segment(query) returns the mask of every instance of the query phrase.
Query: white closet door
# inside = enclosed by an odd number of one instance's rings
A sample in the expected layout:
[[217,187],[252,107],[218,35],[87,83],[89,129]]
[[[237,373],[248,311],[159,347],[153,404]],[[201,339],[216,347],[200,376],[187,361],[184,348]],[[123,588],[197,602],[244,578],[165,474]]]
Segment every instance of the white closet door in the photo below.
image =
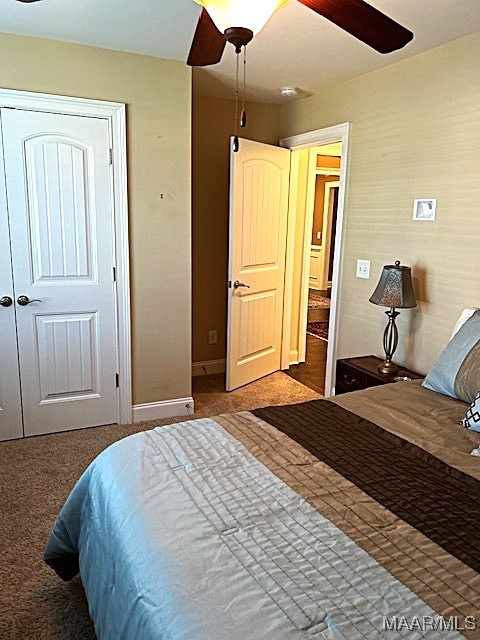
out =
[[[117,422],[115,301],[113,276],[114,256],[108,121],[103,119],[6,109],[2,110],[6,186],[11,235],[12,258],[25,436]],[[30,302],[22,307],[22,296],[26,296]]]
[[14,299],[7,206],[3,181],[3,156],[0,152],[0,174],[2,182],[0,186],[0,440],[22,437],[23,433],[17,343],[16,332]]

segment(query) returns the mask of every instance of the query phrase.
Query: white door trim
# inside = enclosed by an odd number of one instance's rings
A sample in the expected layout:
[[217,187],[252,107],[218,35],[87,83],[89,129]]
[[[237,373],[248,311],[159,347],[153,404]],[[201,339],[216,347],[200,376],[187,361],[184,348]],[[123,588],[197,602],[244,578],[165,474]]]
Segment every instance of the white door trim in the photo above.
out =
[[[351,123],[347,122],[329,127],[308,132],[282,139],[279,145],[293,150],[304,149],[340,141],[342,142],[342,158],[340,170],[340,183],[337,216],[336,237],[334,251],[334,261],[332,279],[332,288],[326,369],[325,384],[325,396],[329,397],[335,393],[335,375],[337,347],[340,276],[343,261],[345,205],[347,188],[347,181],[349,166],[349,144],[351,128]],[[293,259],[292,242],[287,238],[286,270],[290,272],[293,268]],[[284,324],[284,332],[288,332],[288,340],[285,336],[284,344],[290,344],[290,327]],[[293,232],[290,223],[287,234]],[[286,354],[282,354],[282,362],[287,358]],[[311,226],[308,236],[311,240]],[[306,320],[304,329],[306,332]],[[290,281],[288,286],[292,286]]]
[[334,188],[340,188],[340,181],[329,181],[325,183],[324,207],[323,216],[322,243],[322,247],[324,251],[323,257],[321,290],[327,290],[329,283],[328,275],[329,269],[330,254],[331,246],[332,224],[333,209],[332,192]]
[[119,385],[117,419],[119,423],[130,424],[132,420],[131,363],[130,294],[128,223],[126,129],[125,105],[121,103],[12,90],[0,89],[0,107],[108,119],[110,129],[110,140],[113,158],[112,171],[112,196],[115,221],[116,292],[117,320],[117,359],[119,378]]
[[[291,177],[293,170],[297,176],[300,158],[296,155],[290,154],[290,181],[289,198],[287,220],[287,236],[286,241],[284,295],[283,310],[282,333],[281,360],[281,369],[285,371],[294,360],[298,363],[298,349],[293,357],[290,349],[291,333],[291,311],[293,288],[293,258],[295,246],[295,233],[297,208],[296,204],[298,195],[298,180],[292,181]],[[289,263],[289,256],[291,260]]]
[[193,415],[194,411],[194,402],[193,397],[185,397],[176,399],[133,405],[133,421],[135,424],[141,422],[182,416]]
[[300,294],[300,302],[298,346],[298,362],[305,362],[306,356],[306,335],[308,316],[308,296],[310,269],[312,232],[315,204],[315,193],[317,169],[317,153],[309,152],[307,181],[306,190],[307,188],[305,211],[305,217],[303,247],[303,255]]
[[303,243],[303,263],[301,279],[300,298],[299,330],[298,341],[298,362],[305,362],[306,354],[306,334],[308,318],[308,295],[310,275],[310,266],[312,239],[312,229],[314,216],[315,204],[316,175],[341,175],[338,169],[329,169],[317,168],[317,154],[312,151],[309,158],[309,166],[307,180],[307,189],[304,238]]

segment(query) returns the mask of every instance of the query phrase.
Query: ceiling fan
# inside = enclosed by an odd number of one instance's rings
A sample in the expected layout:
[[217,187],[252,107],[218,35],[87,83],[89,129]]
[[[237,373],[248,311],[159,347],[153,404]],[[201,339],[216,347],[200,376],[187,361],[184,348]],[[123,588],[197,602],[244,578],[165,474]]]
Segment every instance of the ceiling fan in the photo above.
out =
[[[237,53],[261,30],[276,9],[290,0],[193,0],[203,7],[194,36],[187,62],[191,66],[206,66],[216,64],[221,60],[227,41],[234,45]],[[380,53],[385,54],[404,47],[413,37],[413,33],[363,0],[297,0],[302,4],[335,24]]]

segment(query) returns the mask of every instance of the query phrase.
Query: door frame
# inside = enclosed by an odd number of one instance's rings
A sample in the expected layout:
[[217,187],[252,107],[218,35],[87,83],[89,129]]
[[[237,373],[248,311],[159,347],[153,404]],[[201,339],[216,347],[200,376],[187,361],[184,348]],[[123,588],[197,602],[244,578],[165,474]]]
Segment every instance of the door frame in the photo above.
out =
[[340,188],[340,183],[338,179],[337,181],[327,181],[325,184],[325,190],[323,218],[324,222],[322,232],[322,247],[324,247],[322,278],[322,290],[327,289],[330,281],[330,287],[332,283],[328,278],[329,264],[330,260],[332,231],[333,225],[332,223],[333,211],[332,192],[334,188]]
[[[341,141],[342,145],[342,151],[339,182],[340,182],[337,213],[336,236],[334,251],[334,263],[333,267],[331,300],[325,382],[325,396],[328,397],[335,394],[335,375],[338,341],[338,332],[340,297],[340,276],[343,262],[345,207],[347,188],[347,180],[349,171],[351,123],[347,122],[285,138],[280,141],[280,146],[293,150],[300,150]],[[296,210],[290,209],[287,232],[286,273],[284,303],[282,354],[282,369],[288,369],[290,363],[291,307],[293,288],[293,269]],[[302,281],[305,277],[306,259],[303,255]],[[307,314],[305,314],[305,323],[300,325],[300,331],[306,332],[306,324]],[[311,241],[311,227],[308,233]]]
[[316,175],[331,175],[340,176],[340,169],[331,169],[317,168],[316,163],[317,154],[311,153],[309,160],[309,166],[307,180],[307,187],[305,223],[303,247],[303,262],[300,293],[299,331],[298,342],[298,362],[304,362],[306,355],[306,334],[308,319],[308,300],[309,280],[312,230],[314,217],[315,201]]
[[130,286],[129,242],[128,233],[127,161],[126,130],[126,104],[90,99],[4,89],[0,89],[0,108],[8,108],[89,117],[108,119],[111,151],[111,197],[114,219],[115,266],[116,274],[116,356],[119,379],[117,406],[117,423],[129,424],[132,422],[131,357]]
[[[331,236],[331,223],[330,208],[331,192],[334,187],[339,188],[339,180],[336,181],[326,181],[324,187],[324,197],[322,213],[323,215],[323,223],[321,231],[322,235],[320,245],[314,244],[310,237],[310,247],[305,246],[304,253],[305,256],[309,255],[308,251],[310,248],[310,256],[312,251],[317,250],[321,251],[321,270],[322,276],[320,286],[312,287],[311,278],[311,262],[309,272],[308,285],[302,283],[301,290],[301,303],[302,307],[301,312],[308,313],[307,307],[308,291],[311,287],[321,290],[326,290],[329,284],[328,275],[328,268],[326,275],[325,272],[326,253],[330,254]],[[313,225],[313,220],[310,226],[308,213],[305,222],[305,236],[304,240],[307,244],[309,239],[306,232],[308,227]],[[336,174],[332,174],[326,170],[316,170],[315,175],[336,175],[339,177],[339,169]],[[299,348],[299,361],[301,352],[305,357],[305,346]],[[316,204],[315,202],[312,209],[313,217],[315,212]],[[306,270],[302,274],[305,278]],[[301,334],[298,339],[302,338]]]

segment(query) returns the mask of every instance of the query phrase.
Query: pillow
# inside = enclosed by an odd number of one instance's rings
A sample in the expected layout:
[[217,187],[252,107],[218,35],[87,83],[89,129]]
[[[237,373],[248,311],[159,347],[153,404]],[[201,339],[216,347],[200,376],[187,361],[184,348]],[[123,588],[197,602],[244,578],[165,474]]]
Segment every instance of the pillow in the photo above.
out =
[[422,383],[424,387],[461,400],[472,403],[480,387],[480,311],[476,311],[460,328],[450,341]]
[[465,417],[459,424],[473,431],[480,432],[480,390],[479,392],[467,411]]
[[465,322],[479,309],[477,308],[468,308],[463,310],[458,319],[455,325],[452,333],[451,338],[455,337],[454,336]]

